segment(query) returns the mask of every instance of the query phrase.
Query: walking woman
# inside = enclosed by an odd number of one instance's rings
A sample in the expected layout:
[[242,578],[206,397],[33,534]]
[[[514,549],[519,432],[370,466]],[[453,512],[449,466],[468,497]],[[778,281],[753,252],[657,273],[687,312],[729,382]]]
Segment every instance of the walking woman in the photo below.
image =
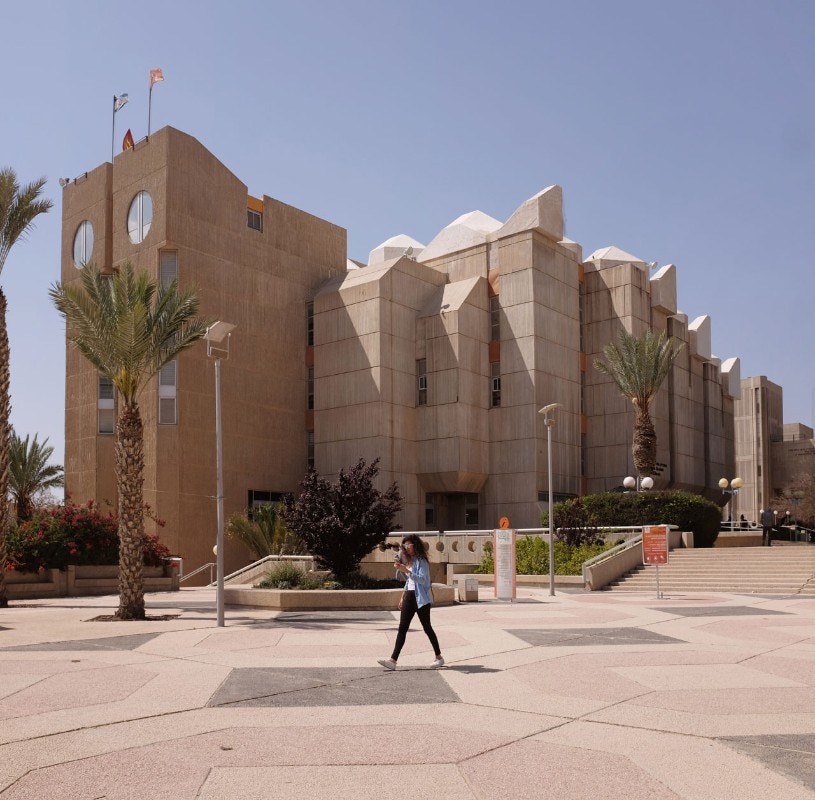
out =
[[402,543],[403,559],[395,561],[395,568],[406,576],[406,584],[399,602],[400,622],[392,656],[388,659],[381,659],[377,662],[386,669],[394,671],[409,628],[414,615],[418,616],[424,630],[434,650],[435,659],[430,666],[438,668],[444,665],[437,637],[431,625],[430,618],[432,600],[430,572],[425,545],[416,533],[404,536]]

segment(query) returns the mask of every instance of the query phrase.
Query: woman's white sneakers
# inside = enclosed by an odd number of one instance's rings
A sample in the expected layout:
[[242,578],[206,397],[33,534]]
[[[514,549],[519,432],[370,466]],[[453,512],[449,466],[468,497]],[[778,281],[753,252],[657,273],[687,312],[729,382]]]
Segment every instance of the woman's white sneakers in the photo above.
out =
[[377,663],[383,667],[388,670],[396,670],[396,662],[390,658],[388,659],[379,659]]
[[443,656],[439,656],[432,662],[431,667],[434,668],[439,668],[443,666],[444,666],[445,662]]

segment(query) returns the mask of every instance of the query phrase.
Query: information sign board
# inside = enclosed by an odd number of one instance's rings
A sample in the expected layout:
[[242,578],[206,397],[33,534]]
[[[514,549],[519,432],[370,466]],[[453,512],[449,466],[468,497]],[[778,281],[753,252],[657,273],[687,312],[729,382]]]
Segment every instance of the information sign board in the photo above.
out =
[[661,526],[647,526],[643,527],[642,541],[643,555],[643,563],[646,565],[654,565],[667,564],[668,560],[668,527],[663,525]]
[[497,599],[506,600],[514,600],[516,596],[516,574],[515,547],[516,533],[515,529],[506,529],[500,528],[494,530],[493,552],[494,558],[494,594]]

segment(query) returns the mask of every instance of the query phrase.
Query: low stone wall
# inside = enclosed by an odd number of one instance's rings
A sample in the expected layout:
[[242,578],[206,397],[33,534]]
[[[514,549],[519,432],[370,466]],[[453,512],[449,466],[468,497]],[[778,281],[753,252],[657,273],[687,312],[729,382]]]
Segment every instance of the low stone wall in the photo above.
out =
[[[285,611],[356,610],[396,610],[403,589],[351,590],[344,589],[334,590],[262,589],[248,588],[244,586],[226,586],[224,590],[225,604]],[[442,584],[433,584],[434,604],[440,606],[455,604],[455,591],[453,587]]]
[[748,547],[761,546],[762,542],[762,529],[742,531],[738,530],[732,531],[720,531],[714,543],[714,548],[743,547]]
[[[118,566],[79,566],[69,565],[64,571],[52,569],[36,573],[28,573],[12,571],[6,573],[7,596],[10,600],[114,594],[118,593]],[[159,591],[173,591],[179,589],[179,577],[176,570],[166,573],[164,567],[143,567],[144,592]]]

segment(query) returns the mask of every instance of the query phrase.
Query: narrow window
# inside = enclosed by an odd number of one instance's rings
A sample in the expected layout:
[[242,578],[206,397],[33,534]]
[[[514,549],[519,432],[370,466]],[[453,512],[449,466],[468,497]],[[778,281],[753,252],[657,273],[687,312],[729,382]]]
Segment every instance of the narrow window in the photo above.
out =
[[500,362],[493,362],[490,366],[491,371],[490,384],[491,389],[490,396],[490,407],[500,407],[501,403],[501,381]]
[[479,526],[479,498],[478,494],[473,494],[469,493],[465,495],[465,526],[468,528],[473,528],[477,529]]
[[314,410],[314,367],[308,367],[307,384],[307,410]]
[[425,529],[435,529],[436,523],[435,498],[435,494],[431,493],[426,493],[425,500]]
[[148,192],[142,191],[136,195],[132,201],[128,212],[127,221],[128,234],[130,239],[134,244],[138,244],[142,242],[149,232],[151,226],[153,213],[152,199]]
[[315,467],[315,458],[314,431],[307,431],[307,465],[310,470]]
[[97,400],[98,430],[98,434],[112,434],[115,430],[115,401],[114,388],[111,380],[103,375],[99,374],[98,379],[98,402]]
[[262,232],[262,214],[252,209],[247,209],[248,221],[248,228],[261,232]]
[[176,369],[177,361],[173,360],[161,368],[159,375],[159,414],[158,423],[164,425],[177,425],[176,391]]
[[427,405],[427,376],[426,359],[418,359],[416,362],[417,388],[417,405],[422,406]]
[[306,303],[307,331],[307,346],[313,346],[314,342],[314,306],[313,302]]
[[177,280],[178,275],[177,270],[177,251],[173,250],[162,250],[160,253],[159,275],[160,285],[162,289],[167,289],[174,280]]
[[500,307],[499,298],[497,296],[489,298],[490,328],[490,341],[500,341]]
[[85,219],[79,226],[75,234],[73,254],[74,263],[77,268],[82,268],[92,257],[94,237],[92,223]]

